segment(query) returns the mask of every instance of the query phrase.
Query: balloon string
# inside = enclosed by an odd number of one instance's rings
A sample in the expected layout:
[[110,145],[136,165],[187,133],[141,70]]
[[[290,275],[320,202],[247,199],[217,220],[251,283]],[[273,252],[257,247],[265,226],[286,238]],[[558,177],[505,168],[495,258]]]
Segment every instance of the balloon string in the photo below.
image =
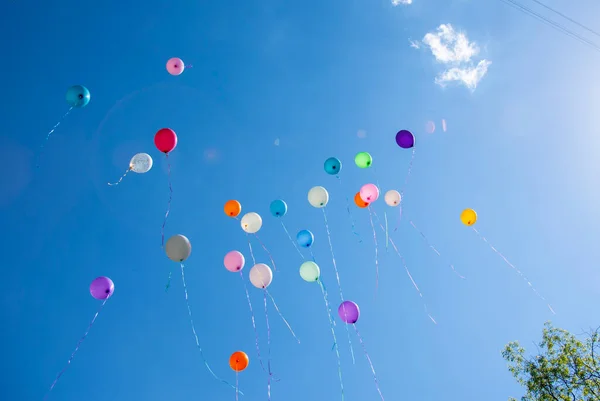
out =
[[273,258],[271,254],[265,245],[255,232],[254,235],[259,242],[262,247],[267,254],[273,266],[273,270],[276,271],[277,271],[277,269]]
[[304,260],[305,258],[304,256],[298,247],[296,243],[297,242],[293,240],[288,230],[283,221],[284,220],[280,220],[282,226],[290,241],[295,248],[302,259]]
[[416,148],[413,147],[413,149],[412,154],[407,173],[405,177],[404,186],[400,193],[401,195],[400,206],[400,210],[398,222],[396,228],[393,230],[395,231],[397,230],[402,218],[402,203],[404,199],[404,192],[405,190],[412,172],[415,156]]
[[[344,297],[342,291],[340,279],[335,257],[332,245],[331,236],[326,213],[325,208],[322,208],[327,235],[331,253],[332,257],[332,261],[336,276],[339,291],[341,300],[343,305]],[[350,350],[352,358],[353,364],[355,363],[355,358],[349,331],[347,327],[346,328],[347,334],[350,346]],[[344,311],[345,314],[345,306],[343,306]]]
[[359,332],[357,327],[356,324],[351,324],[354,328],[360,343],[363,349],[366,358],[370,366],[373,376],[376,387],[377,390],[382,400],[383,401],[384,401],[384,398],[380,389],[379,382],[371,359],[367,351],[362,337]]
[[245,235],[247,235],[247,239],[250,253],[253,263],[253,266],[256,265],[256,260],[254,255],[252,246],[248,234]]
[[272,400],[271,399],[271,378],[272,374],[271,367],[271,333],[269,320],[268,316],[267,297],[267,292],[265,287],[264,290],[264,302],[265,318],[267,330],[267,334],[268,356],[267,362],[268,368],[268,378],[267,389],[268,401]]
[[[236,387],[224,380],[218,377],[213,371],[206,360],[202,350],[196,330],[192,315],[191,307],[190,305],[187,287],[184,273],[185,267],[183,263],[180,263],[181,269],[181,274],[188,314],[192,330],[195,340],[197,347],[199,350],[203,361],[206,367],[211,374],[214,378],[231,387],[232,387],[235,391]],[[240,391],[238,390],[240,394],[245,395]]]
[[386,252],[388,251],[389,243],[389,236],[388,225],[387,212],[384,212],[385,227],[386,241]]
[[333,340],[334,342],[334,348],[336,353],[338,369],[338,374],[340,383],[341,391],[341,397],[342,401],[344,400],[344,389],[342,375],[340,354],[334,327],[334,320],[331,311],[326,290],[320,278],[319,277],[318,282],[322,293],[326,308]]
[[395,229],[394,227],[394,232],[396,232],[401,222],[403,211],[402,203],[403,199],[401,194],[401,198],[399,206],[398,205],[399,211],[398,219]]
[[71,106],[68,110],[60,119],[51,129],[47,134],[45,139],[42,143],[40,147],[40,151],[38,155],[38,161],[36,164],[36,168],[37,168],[41,167],[39,163],[46,144],[52,134],[59,126],[70,113],[73,109],[75,107]]
[[[431,244],[423,232],[419,229],[416,226],[412,220],[409,221],[412,226],[421,236],[430,249],[439,256],[441,257],[441,255],[439,251]],[[453,264],[449,264],[449,265],[454,273],[461,279],[465,279],[465,277],[461,275],[456,271],[454,266]]]
[[109,186],[115,186],[120,184],[121,182],[125,177],[131,169],[132,168],[130,168],[126,170],[126,171],[120,178],[116,183],[108,183]]
[[309,247],[309,250],[311,257],[313,261],[314,262],[316,263],[315,257],[313,252],[311,247],[310,249]]
[[172,271],[170,271],[169,274],[167,283],[165,287],[165,292],[168,292],[169,288],[170,288],[172,275]]
[[[423,301],[425,310],[428,316],[434,324],[438,324],[435,320],[431,315],[428,310],[426,303],[424,302],[424,298],[420,290],[412,276],[408,268],[405,260],[403,256],[401,255],[392,238],[390,238],[390,242],[393,248],[400,259],[405,270],[414,287]],[[378,221],[380,226],[383,231],[384,229],[376,213],[372,212]]]
[[54,388],[59,380],[66,371],[70,365],[75,356],[79,349],[82,343],[86,338],[89,333],[99,314],[108,300],[107,297],[102,303],[95,314],[93,318],[89,324],[83,336],[79,340],[76,345],[75,349],[72,353],[65,366],[58,374],[53,382],[50,387],[44,398],[45,401],[51,392]]
[[375,248],[375,255],[376,277],[376,293],[377,293],[379,277],[379,273],[378,252],[378,245],[375,227],[373,221],[373,216],[371,207],[369,206],[368,205],[370,223],[372,228]]
[[289,330],[290,332],[300,345],[300,341],[297,337],[290,325],[281,312],[274,299],[272,295],[264,288],[266,296],[267,295],[268,295],[272,302],[275,309]]
[[254,332],[255,336],[255,342],[257,354],[259,361],[261,367],[265,373],[269,374],[269,372],[265,369],[261,355],[259,345],[259,341],[258,332],[256,326],[255,317],[248,289],[245,280],[244,280],[242,271],[240,269],[240,276],[244,284],[244,288],[246,293],[246,296],[251,315],[251,319]]
[[[346,207],[348,215],[349,218],[351,223],[351,227],[353,234],[357,236],[360,244],[362,241],[359,234],[356,231],[355,222],[351,212],[350,206],[350,202],[348,196],[345,196],[346,202]],[[342,182],[340,177],[338,176],[340,175],[335,175],[338,180],[343,191],[343,189]]]
[[404,187],[402,193],[400,194],[403,194],[405,190],[412,172],[413,166],[414,161],[415,157],[416,148],[413,147],[413,149],[410,162],[409,161],[409,165],[407,173],[405,177]]
[[236,401],[239,401],[239,375],[237,369],[236,371],[236,385],[235,383],[236,391]]
[[504,262],[516,272],[527,284],[538,297],[545,302],[546,302],[547,306],[551,312],[555,315],[556,314],[552,307],[548,302],[535,288],[526,276],[517,268],[500,252],[474,227],[472,227],[473,230],[498,256],[502,258]]
[[168,153],[166,153],[166,157],[168,169],[168,176],[169,194],[169,198],[167,207],[162,226],[161,233],[162,240],[161,243],[161,247],[165,248],[164,247],[164,232],[168,217],[170,212],[173,192],[172,188],[171,175],[171,166],[170,162],[168,158]]

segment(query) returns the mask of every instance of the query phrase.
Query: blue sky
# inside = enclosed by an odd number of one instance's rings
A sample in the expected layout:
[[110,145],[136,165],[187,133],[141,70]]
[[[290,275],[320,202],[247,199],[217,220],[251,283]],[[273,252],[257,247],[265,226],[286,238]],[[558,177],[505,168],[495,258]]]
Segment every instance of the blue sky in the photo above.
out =
[[[169,268],[178,269],[160,250],[160,229],[169,193],[165,160],[153,146],[153,134],[163,126],[176,130],[180,142],[171,155],[174,199],[165,235],[185,234],[194,247],[187,265],[188,290],[200,340],[210,364],[220,377],[235,381],[227,359],[234,350],[246,350],[252,361],[239,378],[245,401],[266,400],[266,378],[256,359],[253,332],[241,279],[222,267],[224,254],[239,249],[249,259],[247,241],[237,222],[224,216],[222,204],[232,197],[264,217],[260,237],[270,249],[279,269],[270,290],[302,343],[298,344],[271,310],[273,370],[281,380],[273,385],[272,400],[340,400],[335,356],[320,288],[301,280],[298,270],[301,260],[268,208],[272,199],[284,198],[290,209],[284,221],[292,233],[308,228],[315,233],[314,251],[335,307],[339,301],[321,212],[309,206],[305,196],[312,185],[328,187],[331,199],[327,209],[344,295],[361,306],[360,328],[387,400],[502,400],[521,394],[499,353],[506,342],[519,339],[532,349],[546,319],[575,332],[598,325],[595,306],[600,295],[597,230],[600,223],[597,113],[600,89],[595,52],[497,1],[414,1],[413,5],[393,7],[388,1],[304,2],[245,1],[178,5],[154,0],[142,3],[104,2],[92,8],[84,2],[65,1],[58,7],[26,0],[2,3],[3,107],[0,208],[4,254],[0,268],[6,284],[0,297],[5,373],[0,380],[0,393],[8,399],[40,400],[63,365],[98,307],[87,287],[99,274],[111,277],[117,287],[71,366],[51,394],[50,400],[136,400],[235,399],[233,392],[206,372],[194,343],[177,269],[169,293],[163,291]],[[402,188],[411,153],[395,146],[394,133],[409,128],[417,137],[416,156],[405,199],[403,220],[394,238],[439,325],[432,325],[395,252],[387,251],[379,231],[380,288],[375,299],[375,250],[367,211],[352,209],[362,244],[352,234],[345,203],[364,183],[378,181],[383,190]],[[422,38],[447,23],[476,42],[481,52],[470,62],[493,62],[474,92],[456,83],[442,88],[433,81],[447,68],[435,60]],[[352,365],[342,328],[337,327],[347,401],[379,399],[366,361],[355,338],[356,365]],[[558,313],[554,317],[518,276],[457,218],[466,206],[479,211],[478,229],[529,277]],[[89,106],[73,111],[49,140],[38,171],[34,162],[47,132],[67,109],[65,90],[78,83],[92,91]],[[105,185],[122,175],[132,155],[141,151],[152,154],[156,166],[146,175],[129,175],[118,188]],[[591,24],[600,7],[592,1],[548,3],[583,23]],[[323,172],[323,161],[333,155],[343,160],[341,183]],[[166,74],[165,61],[175,56],[194,66],[176,78]],[[265,332],[261,291],[250,288],[263,345]],[[374,168],[360,171],[351,161],[358,151],[371,152]],[[411,218],[443,255],[435,256],[408,222]],[[379,200],[373,207],[395,221],[396,213]],[[269,258],[254,241],[257,260],[268,264]],[[468,279],[459,280],[446,264],[451,263]],[[438,125],[433,135],[424,131],[428,120]],[[420,49],[411,48],[409,40],[420,41]]]

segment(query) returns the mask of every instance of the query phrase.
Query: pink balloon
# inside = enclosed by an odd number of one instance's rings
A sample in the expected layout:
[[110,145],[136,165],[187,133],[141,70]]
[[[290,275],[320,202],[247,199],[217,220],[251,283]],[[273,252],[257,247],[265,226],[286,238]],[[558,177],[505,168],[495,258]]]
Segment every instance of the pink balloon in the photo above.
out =
[[379,196],[379,191],[378,187],[374,184],[368,183],[370,184],[365,184],[360,190],[359,195],[361,199],[365,202],[369,204],[377,200]]
[[227,270],[231,272],[236,272],[241,271],[245,264],[245,259],[242,253],[238,251],[231,251],[225,255],[224,260],[224,265]]
[[169,59],[166,65],[167,71],[172,75],[176,76],[181,74],[184,70],[185,66],[183,61],[179,58],[172,58],[170,59]]

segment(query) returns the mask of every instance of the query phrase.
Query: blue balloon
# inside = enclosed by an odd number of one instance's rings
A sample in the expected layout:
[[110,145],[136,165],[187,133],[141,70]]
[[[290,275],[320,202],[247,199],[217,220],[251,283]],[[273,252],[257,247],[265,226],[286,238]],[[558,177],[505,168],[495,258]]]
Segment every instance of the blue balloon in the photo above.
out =
[[342,165],[340,160],[334,157],[331,157],[326,160],[324,164],[324,168],[326,172],[327,173],[331,175],[335,175],[339,173],[341,171]]
[[270,205],[270,210],[271,214],[275,217],[283,217],[287,212],[287,204],[282,200],[279,199],[272,201]]
[[85,107],[89,103],[91,96],[90,91],[85,87],[80,85],[76,85],[71,87],[67,91],[66,96],[66,100],[68,104],[72,107],[79,108]]
[[296,237],[297,241],[297,243],[301,246],[305,248],[308,248],[313,244],[314,240],[314,235],[308,230],[303,230],[299,231]]

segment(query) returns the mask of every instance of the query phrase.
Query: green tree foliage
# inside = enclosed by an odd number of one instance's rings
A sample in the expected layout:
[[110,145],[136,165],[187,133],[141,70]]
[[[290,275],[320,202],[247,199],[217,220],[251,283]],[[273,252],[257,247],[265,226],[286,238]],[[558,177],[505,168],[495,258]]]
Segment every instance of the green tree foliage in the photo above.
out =
[[[583,340],[579,340],[576,336],[565,330],[553,327],[548,321],[545,325],[541,342],[538,346],[538,354],[529,358],[525,356],[525,349],[517,342],[510,342],[502,352],[502,356],[508,363],[510,371],[520,384],[526,388],[526,395],[522,397],[520,401],[600,401],[600,333],[599,329],[588,332]],[[508,401],[517,401],[513,397]]]

